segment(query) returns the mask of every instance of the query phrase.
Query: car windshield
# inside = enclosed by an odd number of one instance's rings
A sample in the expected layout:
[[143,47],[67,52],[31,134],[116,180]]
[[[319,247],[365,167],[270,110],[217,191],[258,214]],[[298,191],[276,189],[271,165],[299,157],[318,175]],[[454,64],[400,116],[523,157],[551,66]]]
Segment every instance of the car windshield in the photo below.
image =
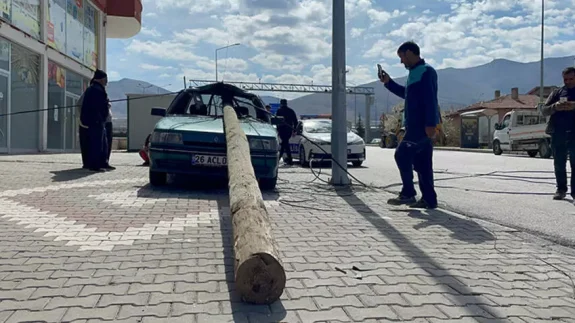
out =
[[[174,115],[194,115],[219,117],[223,117],[223,105],[221,96],[217,94],[204,93],[202,94],[190,91],[184,91],[177,96],[168,110],[168,113]],[[251,100],[243,97],[233,96],[233,107],[239,118],[251,118],[266,122],[270,122],[270,116],[264,108],[262,103],[258,101],[257,97]]]
[[[330,120],[306,120],[303,124],[304,130],[305,132],[310,133],[331,133],[332,129],[332,121]],[[351,130],[348,126],[347,128],[347,132],[350,132]]]

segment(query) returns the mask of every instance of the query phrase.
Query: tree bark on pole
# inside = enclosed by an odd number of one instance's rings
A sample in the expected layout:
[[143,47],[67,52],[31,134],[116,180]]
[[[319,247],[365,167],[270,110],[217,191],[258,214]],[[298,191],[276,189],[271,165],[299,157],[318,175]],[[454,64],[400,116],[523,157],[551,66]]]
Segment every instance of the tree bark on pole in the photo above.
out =
[[224,110],[224,127],[226,136],[230,207],[233,227],[234,254],[235,258],[234,267],[235,284],[238,291],[244,301],[256,304],[271,304],[280,298],[286,285],[286,278],[285,271],[279,258],[277,245],[272,234],[269,216],[265,207],[259,186],[252,166],[249,145],[247,138],[241,127],[235,111],[231,106],[225,105]]

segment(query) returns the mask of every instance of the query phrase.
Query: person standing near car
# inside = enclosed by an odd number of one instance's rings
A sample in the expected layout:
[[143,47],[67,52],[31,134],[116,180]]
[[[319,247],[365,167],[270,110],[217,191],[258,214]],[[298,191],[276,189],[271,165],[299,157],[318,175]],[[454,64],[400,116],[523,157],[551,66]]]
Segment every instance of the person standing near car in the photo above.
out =
[[289,165],[293,165],[293,161],[289,142],[290,138],[294,135],[297,125],[298,121],[297,116],[294,110],[287,106],[287,99],[280,99],[280,106],[276,112],[276,116],[284,118],[284,123],[279,124],[277,128],[281,143],[280,144],[280,157],[281,159],[284,153],[288,156],[284,159],[285,163]]
[[[575,67],[567,67],[562,73],[564,83],[563,87],[556,89],[550,94],[545,103],[541,108],[541,113],[545,116],[550,116],[546,131],[551,137],[551,145],[554,161],[554,171],[556,179],[557,190],[553,197],[554,200],[563,200],[567,194],[567,174],[566,167],[568,154],[569,155],[571,171],[575,170]],[[575,178],[572,173],[570,182],[571,188],[571,195],[575,200]]]
[[103,171],[103,168],[107,168],[106,162],[107,154],[107,141],[105,138],[105,122],[109,112],[108,103],[108,98],[105,87],[107,84],[107,77],[106,73],[100,70],[96,70],[88,88],[84,94],[80,115],[80,123],[85,126],[87,130],[87,147],[88,145],[86,160],[88,168],[93,171]]
[[[402,181],[402,189],[398,197],[388,200],[388,204],[395,205],[409,205],[415,208],[435,209],[438,205],[437,197],[434,187],[433,160],[433,139],[436,134],[436,128],[440,121],[439,116],[437,75],[436,71],[421,58],[419,46],[413,42],[405,42],[398,48],[397,53],[401,62],[409,72],[406,86],[400,85],[393,81],[387,73],[382,70],[378,71],[378,77],[388,90],[401,98],[405,100],[403,121],[405,128],[405,135],[395,152],[395,158]],[[413,170],[417,171],[422,198],[417,202],[416,193],[413,180]]]

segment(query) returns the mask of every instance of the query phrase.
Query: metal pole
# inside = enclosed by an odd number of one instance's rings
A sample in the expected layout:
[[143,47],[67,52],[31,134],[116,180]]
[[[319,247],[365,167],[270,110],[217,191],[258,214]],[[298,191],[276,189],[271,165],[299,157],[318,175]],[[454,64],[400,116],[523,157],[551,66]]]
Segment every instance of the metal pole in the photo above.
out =
[[540,89],[539,93],[540,99],[540,104],[544,104],[544,97],[543,99],[544,91],[544,10],[544,0],[541,1],[542,6],[541,19],[541,49],[540,76]]
[[345,55],[346,51],[345,42],[345,1],[341,0],[333,0],[332,51],[332,113],[333,123],[331,136],[332,146],[332,156],[334,160],[332,163],[332,173],[331,184],[336,185],[349,185],[350,181],[347,172],[347,143],[346,104],[346,68]]
[[371,132],[370,134],[371,128],[371,103],[371,99],[369,95],[365,96],[366,107],[365,105],[366,112],[365,129],[364,142],[369,143],[371,139]]
[[217,83],[218,81],[218,49],[216,49],[215,52],[215,75],[216,75],[215,77]]

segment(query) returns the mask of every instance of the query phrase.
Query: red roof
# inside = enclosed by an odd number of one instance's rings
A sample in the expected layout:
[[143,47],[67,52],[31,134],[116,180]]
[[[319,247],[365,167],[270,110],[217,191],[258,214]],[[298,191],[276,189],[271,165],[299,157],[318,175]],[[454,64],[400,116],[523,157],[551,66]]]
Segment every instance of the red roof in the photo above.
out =
[[512,99],[511,95],[507,95],[488,101],[479,102],[454,112],[450,115],[458,115],[465,112],[483,109],[511,109],[509,110],[518,109],[536,109],[539,102],[539,95],[530,95],[526,94],[524,95],[518,95],[518,99]]

